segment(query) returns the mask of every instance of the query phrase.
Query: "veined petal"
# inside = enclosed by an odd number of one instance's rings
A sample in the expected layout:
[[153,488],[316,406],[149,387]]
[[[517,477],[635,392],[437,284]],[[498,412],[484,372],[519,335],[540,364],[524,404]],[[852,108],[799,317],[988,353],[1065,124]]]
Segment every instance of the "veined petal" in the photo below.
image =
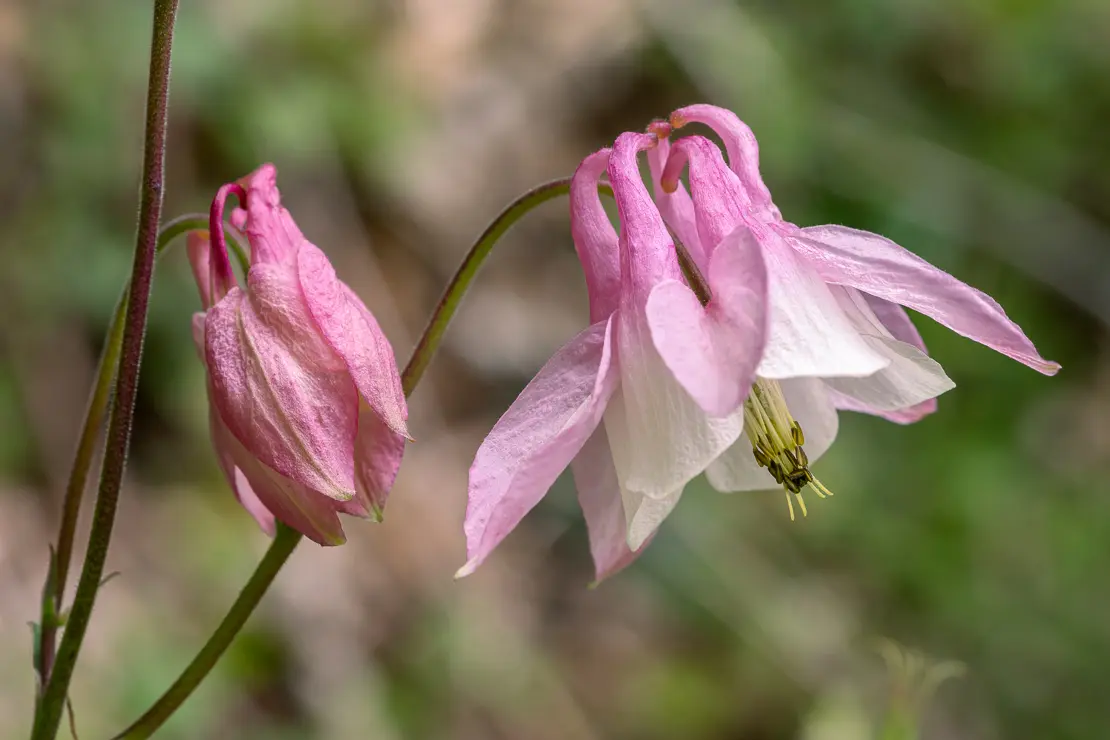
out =
[[[838,430],[837,412],[828,393],[818,378],[795,378],[779,381],[789,411],[805,432],[805,450],[811,463],[816,461],[828,450],[835,438]],[[779,486],[765,468],[759,467],[754,458],[751,443],[745,438],[741,438],[707,468],[707,479],[712,487],[723,492],[772,489]]]
[[778,217],[778,210],[774,207],[770,193],[762,179],[759,168],[759,150],[755,134],[733,112],[712,105],[698,104],[685,107],[672,113],[670,120],[675,129],[692,122],[701,123],[710,127],[720,136],[726,148],[730,167],[739,177],[752,204],[758,208],[769,208]]
[[627,547],[639,551],[645,547],[664,521],[676,507],[684,490],[684,486],[661,497],[649,497],[637,492],[622,488],[622,503],[627,522]]
[[599,177],[608,168],[610,149],[602,149],[583,160],[574,174],[570,186],[571,233],[585,276],[589,298],[591,323],[602,321],[617,309],[619,295],[620,275],[618,236],[601,202],[598,190]]
[[644,549],[633,550],[628,547],[628,527],[622,502],[622,496],[613,461],[605,426],[599,425],[571,464],[580,504],[585,516],[597,583],[617,573],[635,560]]
[[381,520],[384,507],[397,475],[402,459],[406,441],[404,437],[389,428],[373,409],[363,402],[359,408],[358,429],[355,444],[355,472],[356,494],[350,501],[340,503],[340,510],[351,515]]
[[273,470],[305,487],[342,501],[353,497],[355,490],[353,461],[359,396],[343,362],[321,339],[301,297],[298,280],[280,265],[253,266],[249,274],[250,294],[236,288],[208,312],[205,320],[206,357],[210,380],[210,397],[230,431],[252,454]]
[[657,146],[658,138],[652,135],[625,132],[616,140],[609,161],[608,172],[618,210],[621,227],[619,236],[622,298],[621,308],[625,308],[630,299],[639,311],[655,283],[668,279],[681,280],[682,276],[672,241],[661,216],[642,181],[638,161],[638,153]]
[[860,378],[825,378],[825,384],[840,395],[853,399],[867,408],[879,411],[895,411],[908,408],[934,398],[955,386],[944,372],[943,368],[926,354],[913,345],[894,339],[859,291],[841,286],[830,286],[831,291],[846,314],[873,349],[890,360],[889,365],[871,376]]
[[306,240],[287,209],[281,206],[280,194],[276,185],[276,168],[268,162],[240,181],[247,195],[246,209],[238,208],[232,213],[231,222],[245,233],[251,246],[251,265],[287,262],[294,260],[298,250]]
[[596,428],[617,380],[617,374],[611,366],[611,318],[587,328],[556,353],[534,378],[493,428],[479,449],[470,470],[469,495],[464,527],[467,539],[467,563],[457,572],[457,577],[469,575],[539,501],[579,451]]
[[667,226],[673,231],[700,270],[708,270],[708,255],[711,244],[703,244],[699,236],[694,205],[683,183],[679,181],[675,183],[672,191],[665,190],[662,182],[663,172],[671,150],[670,140],[661,137],[657,146],[649,150],[647,156],[653,184],[654,201]]
[[224,445],[236,467],[246,479],[262,505],[278,519],[321,545],[330,546],[343,544],[346,540],[337,512],[336,502],[330,498],[289,479],[265,465],[250,453],[233,434],[229,433],[223,437]]
[[960,281],[893,242],[878,235],[839,226],[827,225],[802,229],[790,239],[792,246],[811,263],[826,282],[846,285],[878,297],[921,312],[954,331],[989,347],[1046,375],[1054,375],[1059,369],[1059,364],[1043,359],[1022,331],[992,298]]
[[236,466],[233,445],[237,444],[226,426],[222,422],[216,409],[210,405],[209,410],[210,433],[219,465],[227,481],[238,501],[255,520],[264,533],[272,537],[276,531],[276,525],[274,515],[262,502],[252,488],[245,474]]
[[[897,304],[868,294],[855,291],[862,297],[867,306],[879,321],[881,325],[893,338],[913,346],[928,355],[928,351],[920,334],[905,310]],[[856,289],[845,287],[844,291],[853,291]]]
[[315,326],[331,348],[343,361],[359,393],[390,429],[407,438],[407,408],[392,347],[381,330],[375,318],[349,287],[340,281],[326,256],[317,247],[305,241],[297,254],[298,275],[301,290]]
[[[703,470],[738,438],[742,431],[743,413],[738,411],[721,418],[711,418],[679,384],[654,347],[646,319],[621,312],[618,328],[618,355],[620,359],[621,387],[610,401],[605,417],[615,464],[622,487],[655,498],[664,498],[671,495]],[[622,434],[613,429],[624,429]]]
[[862,413],[880,417],[892,422],[905,425],[914,423],[935,412],[938,406],[936,398],[927,400],[913,406],[891,411],[885,411],[871,407],[855,399],[840,393],[826,386],[827,391],[836,408],[840,410]]
[[755,378],[755,371],[761,360],[768,333],[767,276],[759,245],[746,226],[739,226],[713,250],[707,276],[712,298],[704,308],[689,287],[677,281],[666,281],[657,285],[650,295],[646,308],[647,318],[655,348],[682,387],[710,416],[721,417],[736,411],[743,403]]
[[758,375],[771,379],[812,376],[821,377],[855,376],[859,377],[873,374],[889,364],[889,360],[869,347],[847,317],[814,267],[794,253],[776,233],[765,233],[761,239],[769,283],[770,331],[763,359],[757,370]]
[[663,188],[675,186],[684,167],[689,163],[689,175],[698,232],[710,255],[716,246],[720,242],[743,222],[745,209],[749,201],[739,177],[726,166],[720,151],[715,144],[702,136],[690,136],[681,139],[674,144],[662,177]]

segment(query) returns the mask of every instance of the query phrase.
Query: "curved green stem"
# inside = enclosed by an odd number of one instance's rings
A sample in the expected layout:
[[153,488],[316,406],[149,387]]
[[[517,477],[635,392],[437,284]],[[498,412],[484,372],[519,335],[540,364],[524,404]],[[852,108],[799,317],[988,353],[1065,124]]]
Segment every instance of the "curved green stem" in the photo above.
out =
[[155,0],[148,81],[142,181],[134,260],[120,348],[116,396],[106,436],[105,452],[89,544],[70,615],[37,707],[32,735],[33,740],[53,740],[57,734],[68,693],[68,688],[101,582],[111,536],[130,440],[146,324],[164,187],[165,145],[172,44],[178,0]]
[[[95,381],[91,392],[65,492],[56,545],[44,590],[37,664],[40,680],[44,683],[49,676],[53,665],[55,637],[59,622],[81,504],[96,450],[96,443],[107,412],[121,351],[125,317],[127,310],[129,290],[125,287],[116,305],[96,370]],[[189,214],[167,223],[159,233],[155,250],[160,257],[169,244],[187,231],[208,229],[208,216],[201,214]],[[241,247],[236,243],[233,248],[241,254]]]
[[[291,554],[301,535],[286,527],[282,527],[254,573],[216,630],[175,682],[140,718],[113,738],[113,740],[142,740],[151,736],[193,692],[211,670],[255,609],[278,571]],[[512,203],[490,224],[467,254],[439,302],[401,375],[403,389],[407,398],[413,392],[441,341],[448,324],[482,264],[499,238],[524,215],[542,203],[569,192],[570,178],[565,178],[547,183],[527,192]],[[607,185],[601,185],[602,192],[610,192]]]
[[569,192],[570,178],[563,178],[539,185],[520,196],[495,218],[480,236],[466,256],[445,290],[436,307],[420,340],[414,350],[412,358],[402,374],[402,387],[409,393],[422,377],[442,339],[447,327],[457,311],[465,294],[494,245],[523,215],[542,203]]

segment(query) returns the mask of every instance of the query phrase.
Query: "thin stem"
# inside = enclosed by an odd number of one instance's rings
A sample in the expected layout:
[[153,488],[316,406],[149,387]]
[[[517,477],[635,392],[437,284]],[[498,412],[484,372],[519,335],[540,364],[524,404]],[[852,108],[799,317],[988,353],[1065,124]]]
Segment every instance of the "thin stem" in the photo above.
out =
[[178,0],[155,0],[148,85],[142,182],[134,262],[121,345],[115,403],[111,412],[99,489],[86,556],[70,615],[37,711],[32,740],[53,740],[57,734],[68,692],[68,688],[100,585],[109,546],[129,445],[143,345],[163,196],[165,143],[172,43]]
[[[214,633],[170,688],[135,722],[116,736],[112,740],[142,740],[152,736],[201,683],[230,644],[260,601],[277,572],[291,554],[301,535],[283,526],[256,570]],[[547,183],[527,192],[508,206],[487,228],[467,254],[437,306],[401,375],[404,392],[407,398],[414,391],[437,348],[448,325],[478,270],[499,238],[520,218],[540,204],[569,192],[570,178],[565,178]],[[603,192],[611,194],[609,187],[603,183],[600,188]]]
[[193,660],[174,683],[150,709],[132,725],[114,738],[114,740],[150,737],[173,713],[211,670],[234,638],[242,628],[284,564],[302,538],[300,532],[279,523],[276,536],[259,564],[244,587],[232,608]]
[[[97,439],[103,426],[113,388],[122,342],[129,290],[125,287],[116,305],[96,370],[94,385],[88,403],[65,492],[55,552],[45,591],[40,624],[39,674],[43,683],[50,676],[55,649],[55,637],[59,622],[75,538],[75,533],[84,492],[95,454]],[[159,233],[156,249],[159,258],[175,239],[189,231],[208,229],[209,219],[207,214],[187,214],[167,223]],[[232,252],[244,260],[242,247],[228,236]]]
[[520,196],[496,217],[483,232],[467,254],[445,290],[430,318],[424,333],[414,349],[411,360],[401,376],[402,386],[408,394],[418,384],[436,351],[448,326],[458,309],[465,294],[495,243],[525,214],[537,206],[556,197],[569,193],[570,178],[562,178],[538,186]]

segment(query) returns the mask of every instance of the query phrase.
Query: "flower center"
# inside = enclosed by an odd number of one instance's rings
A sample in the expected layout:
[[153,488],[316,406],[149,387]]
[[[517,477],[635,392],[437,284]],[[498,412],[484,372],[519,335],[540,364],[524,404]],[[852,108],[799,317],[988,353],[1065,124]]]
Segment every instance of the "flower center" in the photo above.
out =
[[833,495],[810,471],[808,458],[804,450],[804,433],[799,423],[791,416],[779,384],[773,380],[757,378],[744,405],[744,431],[752,445],[754,458],[761,467],[765,467],[778,484],[782,485],[786,494],[791,520],[795,521],[794,499],[798,504],[804,517],[808,514],[801,491],[808,486],[821,498]]

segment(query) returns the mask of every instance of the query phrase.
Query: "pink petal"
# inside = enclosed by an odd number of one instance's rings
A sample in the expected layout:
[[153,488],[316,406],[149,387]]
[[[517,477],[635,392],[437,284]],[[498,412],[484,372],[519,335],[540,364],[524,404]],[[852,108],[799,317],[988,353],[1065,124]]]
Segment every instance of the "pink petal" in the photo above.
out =
[[210,405],[209,411],[210,433],[220,467],[238,501],[256,521],[263,532],[272,537],[276,532],[274,515],[260,500],[242,471],[236,466],[234,458],[234,441],[230,432],[220,419],[217,410]]
[[276,519],[295,529],[319,544],[327,546],[344,544],[346,538],[337,514],[337,505],[334,500],[289,479],[265,465],[251,454],[239,441],[234,434],[228,433],[221,436],[221,445],[246,480],[261,504],[274,515]]
[[691,192],[693,199],[698,233],[709,254],[721,241],[744,221],[744,209],[748,203],[748,197],[738,176],[728,169],[717,146],[702,136],[690,136],[679,140],[673,147],[662,177],[663,188],[672,187],[679,182],[679,176],[688,161]]
[[642,304],[656,283],[667,279],[682,280],[681,274],[673,244],[665,225],[641,178],[638,160],[639,152],[656,146],[657,138],[651,135],[626,132],[617,139],[610,157],[608,172],[617,205],[621,229],[619,234],[622,291],[637,304],[636,311],[642,310]]
[[668,192],[662,185],[663,172],[671,150],[669,139],[661,138],[657,146],[649,151],[647,156],[653,184],[654,200],[666,224],[675,234],[689,253],[699,269],[706,270],[708,265],[707,256],[711,245],[703,245],[699,236],[693,202],[681,180],[674,183],[673,192]]
[[891,241],[877,235],[840,226],[827,225],[801,229],[790,241],[794,248],[812,264],[826,282],[847,285],[880,298],[911,308],[929,316],[943,325],[1047,375],[1053,375],[1060,369],[1059,364],[1043,359],[1019,327],[1007,317],[1003,309],[989,296],[965,284]]
[[759,168],[759,153],[757,140],[752,130],[732,112],[715,106],[700,104],[683,108],[672,113],[670,120],[675,129],[692,122],[701,123],[710,127],[721,137],[728,154],[730,168],[740,178],[750,202],[759,209],[769,209],[776,218],[779,210],[773,205],[770,193],[762,179]]
[[355,449],[355,464],[356,496],[349,501],[341,503],[341,510],[354,516],[367,517],[380,521],[387,497],[392,488],[400,466],[405,446],[405,438],[390,429],[370,407],[363,404],[360,409]]
[[236,288],[207,313],[205,325],[207,365],[210,377],[210,397],[233,435],[267,466],[299,484],[342,501],[355,494],[353,457],[357,426],[358,394],[343,363],[320,337],[304,303],[295,273],[279,264],[253,266],[249,273],[249,293]]
[[761,359],[768,332],[767,277],[759,245],[747,227],[740,226],[712,251],[707,277],[713,297],[704,308],[690,288],[676,281],[661,282],[652,292],[646,308],[654,346],[679,383],[710,416],[727,416],[742,405],[755,378],[755,370]]
[[297,256],[299,284],[316,327],[335,353],[342,358],[359,393],[389,427],[400,436],[408,437],[406,422],[408,412],[392,347],[382,332],[375,318],[353,292],[338,277],[324,253],[309,242],[304,242]]
[[251,265],[287,262],[295,258],[297,251],[306,240],[287,210],[281,206],[280,195],[276,185],[276,168],[271,164],[265,164],[240,181],[247,193],[247,209],[236,209],[231,218],[233,225],[243,230],[251,246]]
[[571,233],[585,276],[589,298],[591,323],[602,321],[616,310],[619,295],[620,275],[618,237],[601,202],[598,190],[599,177],[608,168],[610,149],[602,149],[583,160],[573,176],[570,187]]
[[480,447],[470,470],[469,498],[464,527],[467,539],[467,563],[457,572],[457,577],[469,575],[539,501],[579,451],[596,428],[617,380],[611,361],[612,318],[605,322],[592,325],[559,350],[539,372],[495,426]]
[[603,425],[597,428],[571,463],[579,501],[584,513],[588,530],[591,554],[595,564],[596,584],[615,574],[633,562],[644,549],[632,551],[627,544],[627,525],[619,486],[606,431]]

